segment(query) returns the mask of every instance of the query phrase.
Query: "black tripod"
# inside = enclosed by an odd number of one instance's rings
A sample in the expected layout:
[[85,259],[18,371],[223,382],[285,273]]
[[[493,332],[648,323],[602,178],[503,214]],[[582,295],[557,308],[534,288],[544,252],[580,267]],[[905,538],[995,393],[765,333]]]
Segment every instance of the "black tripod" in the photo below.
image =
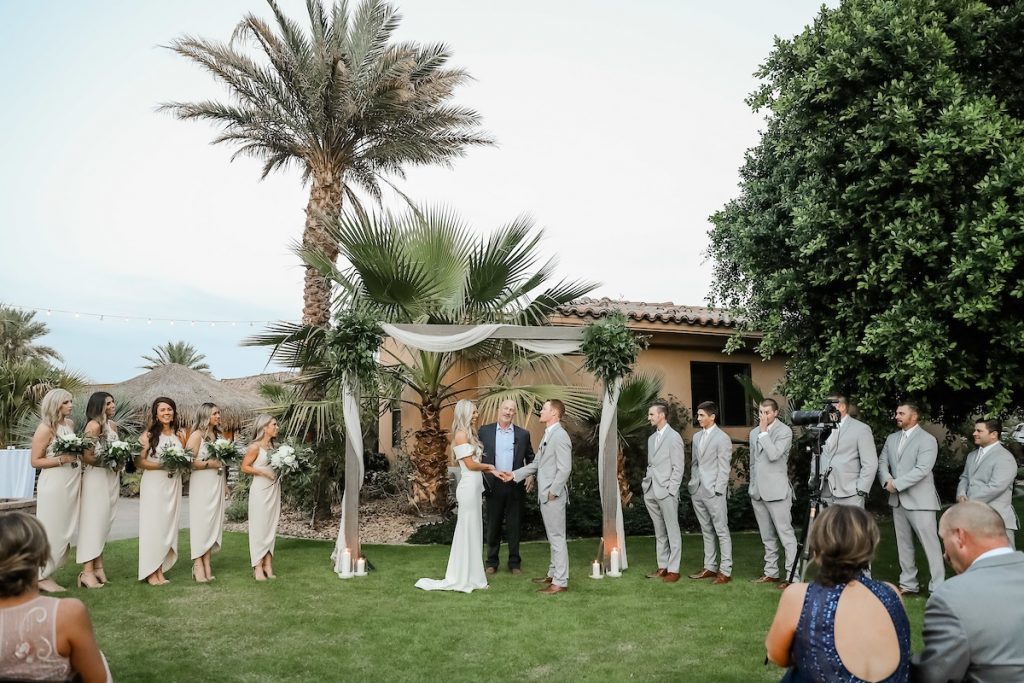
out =
[[812,479],[813,484],[809,499],[805,525],[798,544],[795,559],[788,576],[787,583],[793,583],[796,579],[798,566],[800,569],[800,578],[803,579],[809,559],[809,549],[807,543],[811,527],[816,517],[828,504],[822,500],[822,493],[828,476],[831,471],[831,467],[824,473],[820,472],[822,448],[829,435],[834,428],[831,424],[814,428],[811,432],[815,437],[813,442],[807,446],[807,450],[810,455],[812,464]]

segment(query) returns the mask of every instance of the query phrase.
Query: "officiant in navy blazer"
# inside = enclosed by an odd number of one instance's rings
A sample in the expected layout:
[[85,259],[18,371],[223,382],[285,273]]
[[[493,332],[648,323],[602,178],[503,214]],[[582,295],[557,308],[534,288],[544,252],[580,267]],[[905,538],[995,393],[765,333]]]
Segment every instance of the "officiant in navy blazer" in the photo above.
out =
[[[508,545],[508,566],[513,574],[521,573],[521,559],[519,551],[520,533],[526,494],[526,482],[503,482],[489,473],[484,473],[487,557],[485,570],[487,574],[495,573],[499,565],[499,556],[503,527]],[[534,457],[530,433],[525,429],[514,424],[517,408],[515,401],[509,399],[502,402],[498,414],[498,422],[484,425],[479,428],[478,435],[483,446],[483,463],[494,465],[497,471],[510,471],[521,468],[533,461]]]

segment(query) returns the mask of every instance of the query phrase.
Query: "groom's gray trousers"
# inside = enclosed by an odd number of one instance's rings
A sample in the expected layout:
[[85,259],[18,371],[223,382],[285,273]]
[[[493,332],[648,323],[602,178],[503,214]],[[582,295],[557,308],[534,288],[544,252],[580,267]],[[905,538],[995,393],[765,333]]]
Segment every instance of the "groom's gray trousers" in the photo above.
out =
[[540,505],[543,520],[550,547],[550,561],[548,575],[552,580],[552,584],[562,587],[567,587],[569,561],[566,540],[566,494],[551,500],[547,500]]

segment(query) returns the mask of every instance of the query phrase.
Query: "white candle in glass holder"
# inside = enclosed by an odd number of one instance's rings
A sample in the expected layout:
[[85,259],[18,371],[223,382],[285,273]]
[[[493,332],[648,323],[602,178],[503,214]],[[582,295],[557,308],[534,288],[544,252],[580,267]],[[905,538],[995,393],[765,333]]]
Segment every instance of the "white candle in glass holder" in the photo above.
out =
[[352,570],[351,555],[349,548],[345,548],[342,554],[341,563],[341,570],[340,575],[345,576],[350,575]]
[[366,575],[366,562],[365,558],[361,557],[356,561],[356,575],[361,576]]
[[592,571],[591,578],[598,579],[602,578],[601,571],[601,564],[599,561],[595,560],[592,565]]
[[617,548],[613,548],[610,553],[610,567],[609,574],[614,576],[620,574],[619,552],[618,552]]

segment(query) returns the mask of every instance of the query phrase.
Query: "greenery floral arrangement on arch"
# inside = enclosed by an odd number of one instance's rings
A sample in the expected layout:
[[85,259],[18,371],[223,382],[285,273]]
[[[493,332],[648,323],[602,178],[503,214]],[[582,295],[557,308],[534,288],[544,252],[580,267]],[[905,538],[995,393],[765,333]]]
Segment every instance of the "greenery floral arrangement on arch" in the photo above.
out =
[[628,375],[640,352],[648,346],[648,337],[635,334],[628,329],[626,317],[620,313],[613,313],[603,319],[588,326],[584,331],[581,350],[585,357],[584,368],[604,384],[606,391],[610,391],[616,380],[622,379]]
[[347,376],[354,381],[365,383],[375,377],[378,369],[376,354],[383,341],[383,332],[375,316],[366,311],[355,309],[343,311],[336,315],[334,324],[326,335],[326,354],[334,376],[338,378]]

